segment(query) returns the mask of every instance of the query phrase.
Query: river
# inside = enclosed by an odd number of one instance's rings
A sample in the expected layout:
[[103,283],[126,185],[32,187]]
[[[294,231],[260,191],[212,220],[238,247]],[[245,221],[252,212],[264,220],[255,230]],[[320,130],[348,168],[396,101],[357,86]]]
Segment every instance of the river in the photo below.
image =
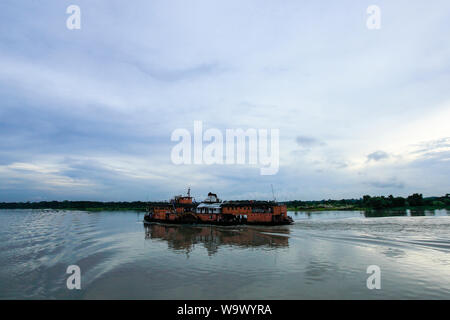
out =
[[[143,213],[126,211],[108,212],[62,211],[50,210],[0,210],[0,299],[450,299],[450,212],[446,210],[381,212],[371,214],[357,211],[289,212],[295,221],[294,225],[273,227],[241,226],[236,227],[148,225],[142,223]],[[81,289],[68,290],[66,283],[69,276],[66,272],[68,265],[78,265],[81,272]],[[367,273],[367,268],[374,265],[379,267],[380,289],[369,289],[366,282],[371,273]]]

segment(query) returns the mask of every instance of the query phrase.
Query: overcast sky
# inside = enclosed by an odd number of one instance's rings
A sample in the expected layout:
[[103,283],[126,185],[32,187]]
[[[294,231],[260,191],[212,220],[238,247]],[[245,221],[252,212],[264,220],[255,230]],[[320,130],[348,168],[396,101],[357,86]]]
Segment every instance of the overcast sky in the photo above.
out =
[[[0,5],[0,201],[77,200],[163,200],[183,192],[190,186],[195,197],[201,199],[211,190],[224,199],[272,198],[272,183],[278,200],[299,199],[357,198],[363,195],[406,195],[417,192],[432,196],[450,193],[450,1],[310,1],[292,0],[116,1],[112,0],[30,1],[1,0]],[[280,169],[276,175],[261,177],[258,165],[174,165],[169,155],[175,144],[169,138],[176,128],[185,128],[192,132],[194,120],[202,120],[205,128],[231,129],[266,128],[280,129]],[[71,3],[81,7],[81,30],[66,29],[66,9]],[[381,30],[368,30],[366,8],[373,3],[381,7]]]

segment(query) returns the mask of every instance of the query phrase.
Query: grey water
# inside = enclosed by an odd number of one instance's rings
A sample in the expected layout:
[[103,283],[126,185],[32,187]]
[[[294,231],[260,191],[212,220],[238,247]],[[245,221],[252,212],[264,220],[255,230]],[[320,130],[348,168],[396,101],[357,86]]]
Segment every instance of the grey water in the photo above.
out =
[[[245,226],[231,227],[143,224],[143,213],[131,212],[99,212],[40,210],[0,210],[0,299],[450,299],[450,212],[446,210],[381,212],[369,213],[356,211],[290,212],[295,221],[294,225],[271,227]],[[81,271],[81,289],[68,290],[66,283],[69,276],[66,272],[69,265],[78,265]],[[372,265],[380,266],[380,289],[367,289],[367,268]]]

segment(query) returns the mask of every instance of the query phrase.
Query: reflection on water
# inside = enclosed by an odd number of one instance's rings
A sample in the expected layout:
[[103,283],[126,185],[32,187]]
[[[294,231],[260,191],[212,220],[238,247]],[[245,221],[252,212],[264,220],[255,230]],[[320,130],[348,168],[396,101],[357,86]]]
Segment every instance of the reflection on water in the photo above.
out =
[[415,209],[407,209],[403,210],[374,210],[365,212],[365,216],[368,217],[379,217],[400,216],[446,216],[447,214],[447,210],[443,209],[444,210],[435,210]]
[[[41,210],[1,210],[0,215],[0,299],[50,299],[271,299],[450,299],[450,218],[447,210],[434,210],[366,213],[362,211],[291,212],[294,225],[273,227],[241,226],[229,227],[143,224],[143,213],[129,212],[97,212]],[[381,290],[368,290],[366,286],[368,265],[379,265],[382,271]],[[82,275],[81,290],[68,290],[66,268],[72,264],[79,265]]]
[[[219,246],[236,246],[245,248],[252,247],[263,247],[269,249],[275,249],[281,247],[287,247],[289,240],[287,236],[289,233],[289,228],[283,227],[274,228],[270,229],[266,227],[249,227],[245,226],[239,227],[197,226],[173,225],[155,224],[145,224],[145,239],[159,239],[167,241],[169,249],[176,251],[191,252],[193,248],[196,244],[202,244],[206,249],[209,255],[216,254]],[[275,231],[279,234],[275,234],[267,233]]]
[[415,209],[390,209],[380,210],[358,211],[317,211],[319,212],[300,211],[290,212],[290,215],[298,219],[312,219],[317,218],[321,219],[328,218],[335,218],[364,217],[370,218],[381,217],[406,216],[448,216],[449,214],[446,209],[438,209],[430,210],[417,208]]

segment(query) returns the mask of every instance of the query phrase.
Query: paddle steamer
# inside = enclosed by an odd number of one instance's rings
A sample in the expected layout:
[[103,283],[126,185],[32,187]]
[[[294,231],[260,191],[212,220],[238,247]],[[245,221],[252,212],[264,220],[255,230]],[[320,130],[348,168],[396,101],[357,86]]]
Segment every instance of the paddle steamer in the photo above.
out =
[[255,225],[285,225],[293,223],[293,219],[287,215],[287,209],[286,205],[271,201],[242,200],[240,201],[223,201],[218,198],[216,194],[210,192],[205,200],[199,203],[194,202],[189,189],[186,196],[178,195],[168,202],[153,203],[148,207],[147,212],[144,217],[144,223],[152,223],[157,222],[161,223],[182,224],[201,224],[224,225],[238,225],[242,224]]

